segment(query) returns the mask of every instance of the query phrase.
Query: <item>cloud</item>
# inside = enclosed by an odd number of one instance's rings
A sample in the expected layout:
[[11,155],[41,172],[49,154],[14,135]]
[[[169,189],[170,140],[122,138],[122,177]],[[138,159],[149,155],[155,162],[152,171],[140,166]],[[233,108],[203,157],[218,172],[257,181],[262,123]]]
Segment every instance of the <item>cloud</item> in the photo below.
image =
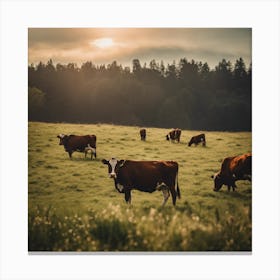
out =
[[72,47],[77,46],[77,44],[83,44],[90,38],[95,38],[95,29],[91,29],[83,28],[85,29],[77,28],[29,28],[28,36],[29,46],[30,48],[35,47],[39,45],[44,46],[55,46],[59,49],[61,46],[65,46]]
[[[163,60],[167,64],[184,57],[198,61],[207,62],[213,68],[223,58],[233,61],[242,56],[247,64],[251,62],[251,29],[245,28],[31,28],[29,31],[29,63],[36,63],[40,61],[46,61],[51,58],[55,62],[65,63],[74,62],[78,64],[87,61],[92,61],[96,64],[105,64],[110,63],[115,60],[124,65],[131,65],[132,59],[137,58],[142,62],[149,62],[153,59],[159,61]],[[111,38],[115,43],[114,47],[103,49],[97,47],[92,44],[93,41],[100,38]]]

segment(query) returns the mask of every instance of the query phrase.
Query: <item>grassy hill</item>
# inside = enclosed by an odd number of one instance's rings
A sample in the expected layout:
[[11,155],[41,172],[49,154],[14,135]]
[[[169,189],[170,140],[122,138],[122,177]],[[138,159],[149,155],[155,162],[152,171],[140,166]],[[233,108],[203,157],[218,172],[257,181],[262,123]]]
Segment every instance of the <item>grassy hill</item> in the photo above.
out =
[[[206,136],[207,146],[187,147],[190,137],[202,131],[182,131],[181,143],[170,143],[164,139],[168,129],[147,128],[147,142],[140,141],[139,127],[132,127],[103,124],[88,125],[59,123],[60,124],[30,122],[28,133],[28,211],[29,251],[36,251],[203,251],[251,251],[251,183],[244,181],[237,182],[237,192],[228,192],[225,186],[218,192],[214,192],[211,175],[219,170],[223,158],[252,151],[251,132],[205,132]],[[145,160],[176,160],[179,164],[179,183],[182,197],[174,209],[170,197],[165,207],[161,208],[163,198],[161,192],[147,193],[132,190],[132,205],[127,205],[124,200],[124,196],[115,190],[113,180],[108,178],[107,168],[100,160],[112,157],[122,159]],[[92,134],[97,135],[97,158],[93,160],[85,159],[83,153],[74,153],[72,161],[62,146],[58,146],[59,140],[56,136],[60,133],[81,135]]]

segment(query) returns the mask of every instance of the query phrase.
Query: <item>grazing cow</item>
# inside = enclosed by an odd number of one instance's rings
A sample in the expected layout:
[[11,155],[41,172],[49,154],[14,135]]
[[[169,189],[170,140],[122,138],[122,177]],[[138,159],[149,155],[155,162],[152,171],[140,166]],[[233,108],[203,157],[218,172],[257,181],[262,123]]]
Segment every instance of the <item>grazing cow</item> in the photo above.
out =
[[146,139],[146,129],[141,129],[140,132],[140,136],[142,141],[145,141]]
[[179,143],[180,141],[181,131],[182,130],[177,128],[172,130],[166,135],[166,140],[168,141],[170,140],[172,142],[177,141]]
[[206,146],[206,143],[205,134],[200,134],[196,136],[194,136],[192,137],[188,144],[189,148],[192,144],[195,144],[196,147],[199,143],[202,143],[203,146]]
[[[178,163],[173,161],[143,161],[119,160],[113,158],[109,160],[102,159],[103,164],[108,165],[108,169],[109,177],[114,179],[115,187],[119,193],[124,193],[126,202],[131,203],[131,190],[135,189],[137,190],[151,193],[157,190],[162,191],[164,199],[162,206],[164,206],[168,199],[171,193],[174,207],[176,203],[176,197],[180,198],[180,191],[178,183]],[[177,182],[177,189],[174,188]]]
[[228,157],[223,160],[220,171],[214,175],[210,176],[214,179],[214,191],[219,191],[221,188],[223,184],[228,186],[228,191],[230,191],[231,186],[234,192],[236,187],[235,182],[239,180],[247,180],[251,181],[252,165],[252,155],[253,154],[249,153],[248,154],[244,154],[239,156],[232,157]]
[[92,153],[91,154],[91,160],[93,156],[93,153],[96,159],[96,136],[94,135],[87,135],[83,136],[69,135],[60,134],[57,136],[60,140],[59,145],[64,145],[65,151],[68,152],[70,159],[72,158],[72,153],[76,151],[79,152],[84,152],[86,157],[88,152]]

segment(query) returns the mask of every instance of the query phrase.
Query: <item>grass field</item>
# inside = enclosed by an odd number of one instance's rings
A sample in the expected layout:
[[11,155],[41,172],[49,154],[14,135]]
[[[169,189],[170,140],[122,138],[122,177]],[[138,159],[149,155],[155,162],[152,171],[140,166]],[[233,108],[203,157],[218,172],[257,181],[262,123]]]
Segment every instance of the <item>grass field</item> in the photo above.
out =
[[[28,230],[30,251],[251,251],[251,212],[252,194],[251,183],[244,181],[237,181],[237,192],[228,192],[225,186],[218,192],[214,192],[211,175],[219,169],[223,158],[244,153],[251,152],[251,132],[205,132],[206,136],[207,146],[187,147],[190,137],[202,131],[182,131],[181,143],[170,143],[164,139],[169,129],[147,128],[147,142],[140,141],[139,127],[133,127],[99,124],[91,125],[58,123],[60,124],[30,122],[28,133]],[[176,160],[179,164],[179,181],[181,198],[174,209],[170,198],[163,209],[161,206],[163,199],[161,192],[147,193],[132,191],[132,205],[127,205],[124,200],[124,196],[115,190],[113,180],[108,178],[107,168],[100,160],[111,158],[145,160]],[[97,135],[97,158],[91,161],[89,155],[86,160],[83,153],[74,153],[72,161],[62,147],[58,145],[59,140],[56,136],[60,133],[81,135],[92,134]]]

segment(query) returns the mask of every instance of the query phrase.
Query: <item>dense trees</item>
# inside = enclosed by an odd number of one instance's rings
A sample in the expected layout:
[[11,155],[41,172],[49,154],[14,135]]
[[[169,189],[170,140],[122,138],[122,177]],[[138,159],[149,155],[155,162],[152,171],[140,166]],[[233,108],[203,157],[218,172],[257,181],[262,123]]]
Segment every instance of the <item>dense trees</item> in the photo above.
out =
[[115,61],[108,65],[95,65],[91,62],[86,62],[79,67],[72,63],[65,65],[60,64],[54,65],[51,59],[45,64],[29,65],[28,74],[29,120],[60,122],[81,122],[90,123],[103,122],[119,124],[164,127],[177,127],[189,129],[218,130],[251,130],[251,65],[247,68],[242,58],[236,60],[234,64],[224,59],[211,71],[208,64],[182,58],[178,64],[174,62],[165,66],[163,62],[151,61],[148,66],[137,59],[132,60],[132,70],[128,67],[123,67]]

